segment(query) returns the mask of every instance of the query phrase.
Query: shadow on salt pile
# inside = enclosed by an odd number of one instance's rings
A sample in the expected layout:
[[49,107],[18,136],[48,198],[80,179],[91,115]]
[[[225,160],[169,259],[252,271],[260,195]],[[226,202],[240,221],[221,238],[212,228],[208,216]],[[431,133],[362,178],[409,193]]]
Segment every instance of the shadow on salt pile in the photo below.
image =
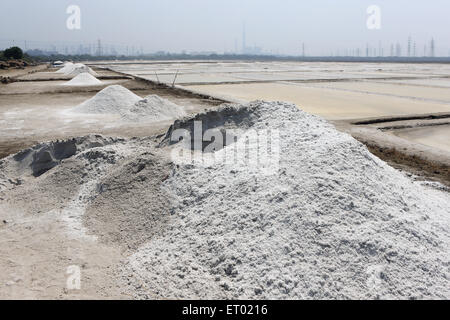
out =
[[[258,110],[250,105],[244,105],[240,106],[234,105],[225,105],[216,109],[203,112],[177,120],[171,125],[163,139],[159,145],[159,147],[171,146],[183,141],[185,146],[193,151],[200,150],[204,152],[212,152],[217,151],[236,142],[239,138],[236,134],[240,130],[246,130],[252,127],[257,120],[258,116]],[[207,148],[212,144],[216,143],[213,149]]]

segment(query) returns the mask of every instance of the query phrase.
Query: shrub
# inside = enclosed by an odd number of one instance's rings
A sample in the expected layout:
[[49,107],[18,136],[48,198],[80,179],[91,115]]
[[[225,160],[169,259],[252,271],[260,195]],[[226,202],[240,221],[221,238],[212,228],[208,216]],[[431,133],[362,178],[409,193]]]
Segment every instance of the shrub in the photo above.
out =
[[22,59],[23,57],[23,52],[21,48],[17,47],[12,47],[7,49],[6,49],[3,54],[4,54],[5,58],[10,59]]

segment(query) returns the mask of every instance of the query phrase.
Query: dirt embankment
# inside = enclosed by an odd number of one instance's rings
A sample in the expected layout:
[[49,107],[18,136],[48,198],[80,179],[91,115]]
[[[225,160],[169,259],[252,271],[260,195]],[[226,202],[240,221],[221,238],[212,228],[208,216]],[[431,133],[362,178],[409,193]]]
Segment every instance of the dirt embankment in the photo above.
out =
[[402,171],[410,172],[418,176],[440,182],[450,188],[450,167],[448,164],[437,161],[431,161],[423,158],[418,155],[406,153],[400,149],[393,147],[384,147],[376,144],[366,143],[366,145],[371,153],[390,164],[394,167]]
[[48,68],[48,64],[31,64],[24,61],[22,62],[8,61],[10,62],[0,61],[0,83],[6,84],[15,81],[15,78],[25,75],[37,72],[42,71]]
[[436,181],[450,188],[450,153],[446,150],[423,144],[397,135],[397,132],[402,132],[402,130],[414,130],[414,128],[428,128],[441,127],[447,123],[449,114],[435,114],[435,115],[423,116],[419,117],[415,116],[400,118],[373,119],[354,122],[337,121],[335,124],[338,129],[349,133],[356,139],[365,144],[372,153],[389,164],[413,177],[418,180],[427,180]]

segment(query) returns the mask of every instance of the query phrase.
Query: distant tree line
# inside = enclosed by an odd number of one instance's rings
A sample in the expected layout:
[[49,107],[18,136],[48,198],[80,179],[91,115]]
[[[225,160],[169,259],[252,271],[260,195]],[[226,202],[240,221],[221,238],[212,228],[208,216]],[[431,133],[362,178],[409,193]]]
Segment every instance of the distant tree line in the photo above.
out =
[[235,61],[288,61],[311,62],[362,62],[375,63],[379,62],[394,63],[450,63],[450,57],[367,57],[325,56],[312,57],[260,55],[219,54],[211,54],[205,55],[199,54],[193,55],[168,53],[163,55],[152,54],[135,56],[127,56],[123,55],[113,56],[74,55],[68,55],[56,54],[41,56],[32,56],[37,61],[44,62],[60,60],[63,61],[110,61],[149,60],[159,60],[163,61],[180,60],[212,60]]
[[263,55],[237,54],[198,54],[176,53],[160,52],[152,54],[133,56],[117,55],[101,56],[82,54],[84,55],[66,55],[53,52],[46,52],[39,50],[29,50],[25,55],[19,47],[12,47],[0,53],[0,59],[4,60],[11,59],[32,59],[37,62],[50,62],[59,60],[64,61],[98,61],[102,60],[111,61],[117,60],[121,61],[134,60],[161,60],[165,61],[176,60],[225,60],[266,61],[291,61],[314,62],[392,62],[415,63],[450,63],[450,57],[363,57],[341,56],[324,57],[302,56],[285,56]]

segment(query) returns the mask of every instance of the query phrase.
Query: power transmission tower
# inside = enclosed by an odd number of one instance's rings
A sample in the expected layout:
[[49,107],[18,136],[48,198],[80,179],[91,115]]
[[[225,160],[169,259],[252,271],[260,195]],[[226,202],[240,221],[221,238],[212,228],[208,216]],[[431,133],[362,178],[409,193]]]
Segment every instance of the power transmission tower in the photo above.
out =
[[430,56],[433,57],[435,56],[435,45],[434,38],[431,39],[430,48]]
[[408,51],[407,54],[409,58],[411,55],[411,36],[409,36],[408,39],[408,49],[407,49]]
[[396,56],[399,57],[400,57],[402,53],[401,52],[401,47],[400,43],[397,43],[396,48]]
[[98,56],[102,56],[102,48],[101,41],[102,40],[98,39],[97,46],[97,54]]
[[245,54],[246,52],[246,28],[245,21],[243,22],[242,37],[242,53]]

